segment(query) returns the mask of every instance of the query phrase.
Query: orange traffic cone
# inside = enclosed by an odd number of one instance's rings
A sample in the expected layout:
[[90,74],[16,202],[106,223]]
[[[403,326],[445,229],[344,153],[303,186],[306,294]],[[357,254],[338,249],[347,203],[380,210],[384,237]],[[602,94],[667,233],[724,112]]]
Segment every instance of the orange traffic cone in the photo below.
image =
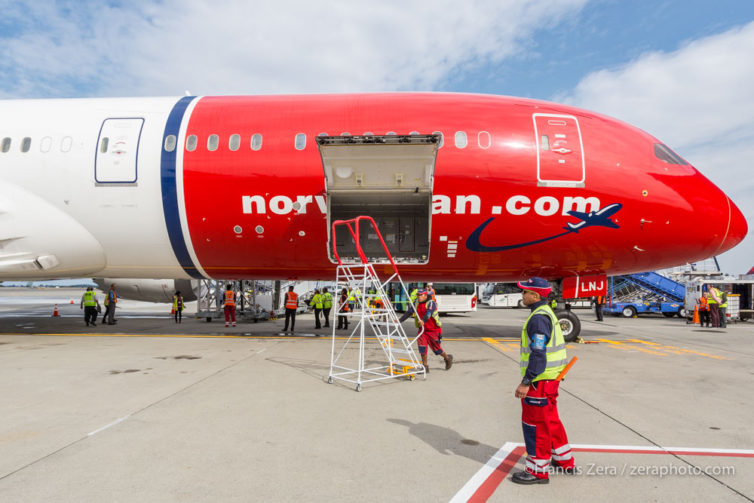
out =
[[70,301],[70,304],[74,305],[72,304],[74,304],[74,300],[72,298]]
[[698,306],[695,306],[694,311],[692,323],[695,324],[699,324],[700,322],[699,314],[698,310]]
[[55,303],[54,310],[52,316],[53,317],[58,317],[60,316],[57,303],[56,305]]

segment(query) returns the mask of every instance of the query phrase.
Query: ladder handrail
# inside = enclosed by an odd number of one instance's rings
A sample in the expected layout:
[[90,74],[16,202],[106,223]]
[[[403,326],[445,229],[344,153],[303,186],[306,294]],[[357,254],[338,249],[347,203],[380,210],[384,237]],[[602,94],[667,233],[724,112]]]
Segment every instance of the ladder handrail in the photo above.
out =
[[[343,264],[337,252],[336,227],[342,225],[346,226],[354,239],[357,251],[362,262],[365,265],[369,263],[361,246],[359,236],[359,221],[366,220],[370,222],[378,237],[382,245],[386,255],[392,266],[395,273],[398,274],[398,269],[376,224],[372,217],[366,216],[360,216],[349,220],[337,220],[332,223],[332,233],[333,253],[339,265]],[[355,224],[355,232],[351,224]]]

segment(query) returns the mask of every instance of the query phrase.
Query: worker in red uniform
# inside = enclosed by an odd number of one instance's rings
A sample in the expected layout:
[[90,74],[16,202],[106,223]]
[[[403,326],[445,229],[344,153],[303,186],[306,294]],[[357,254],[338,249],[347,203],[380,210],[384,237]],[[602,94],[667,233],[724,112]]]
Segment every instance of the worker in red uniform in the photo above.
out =
[[574,473],[574,461],[564,427],[558,415],[557,402],[559,383],[556,378],[567,363],[565,344],[560,325],[546,299],[552,289],[544,278],[534,277],[525,282],[519,282],[518,286],[523,289],[523,303],[532,310],[522,330],[520,365],[522,380],[515,390],[515,397],[522,399],[522,427],[527,453],[525,470],[513,474],[512,481],[521,484],[549,483],[550,462],[558,469],[566,473]]
[[442,331],[436,302],[429,300],[427,289],[419,289],[417,297],[416,314],[411,306],[403,315],[400,320],[402,322],[414,314],[415,323],[421,334],[418,340],[418,346],[424,368],[427,373],[429,372],[427,357],[427,347],[431,348],[436,355],[442,356],[445,361],[445,369],[449,370],[453,363],[453,355],[447,354],[443,349],[441,345]]
[[232,289],[232,284],[226,284],[226,290],[224,294],[224,303],[225,327],[229,327],[229,321],[233,320],[232,321],[232,326],[235,327],[236,325],[236,312],[235,293]]

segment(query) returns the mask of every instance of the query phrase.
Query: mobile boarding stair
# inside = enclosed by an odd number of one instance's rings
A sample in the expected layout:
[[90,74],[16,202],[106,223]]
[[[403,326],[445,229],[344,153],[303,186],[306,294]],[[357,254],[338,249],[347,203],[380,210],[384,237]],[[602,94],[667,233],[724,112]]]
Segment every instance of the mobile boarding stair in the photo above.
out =
[[[350,220],[336,220],[332,225],[333,254],[338,263],[336,276],[337,296],[334,316],[345,315],[354,326],[344,342],[336,334],[334,321],[333,328],[331,359],[328,383],[332,384],[337,379],[356,385],[356,391],[361,391],[363,383],[399,378],[414,380],[417,375],[423,375],[426,379],[426,371],[413,346],[417,338],[409,339],[402,326],[386,292],[389,282],[398,282],[405,292],[406,288],[401,279],[396,265],[373,219],[367,216],[360,216]],[[384,281],[380,280],[372,264],[365,254],[360,242],[359,228],[361,222],[370,222],[381,243],[393,271],[392,275]],[[338,255],[335,236],[337,227],[346,227],[356,244],[357,257],[342,258]],[[352,306],[348,312],[341,312],[340,290],[345,287],[349,290]],[[379,351],[375,357],[372,336],[381,349],[385,359],[380,359]],[[381,299],[383,303],[375,305],[375,299]]]

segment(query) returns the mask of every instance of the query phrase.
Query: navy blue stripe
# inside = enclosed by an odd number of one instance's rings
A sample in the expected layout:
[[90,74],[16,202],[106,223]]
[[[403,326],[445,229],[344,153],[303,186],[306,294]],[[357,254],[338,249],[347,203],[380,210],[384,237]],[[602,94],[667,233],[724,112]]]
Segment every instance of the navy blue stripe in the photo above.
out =
[[176,257],[182,268],[193,278],[202,279],[203,277],[198,271],[190,256],[184,239],[180,221],[176,180],[176,166],[177,150],[183,146],[179,144],[170,153],[164,149],[165,138],[170,135],[178,137],[181,124],[187,107],[195,97],[189,96],[180,99],[175,105],[168,118],[163,137],[161,161],[161,184],[164,215],[170,241]]

